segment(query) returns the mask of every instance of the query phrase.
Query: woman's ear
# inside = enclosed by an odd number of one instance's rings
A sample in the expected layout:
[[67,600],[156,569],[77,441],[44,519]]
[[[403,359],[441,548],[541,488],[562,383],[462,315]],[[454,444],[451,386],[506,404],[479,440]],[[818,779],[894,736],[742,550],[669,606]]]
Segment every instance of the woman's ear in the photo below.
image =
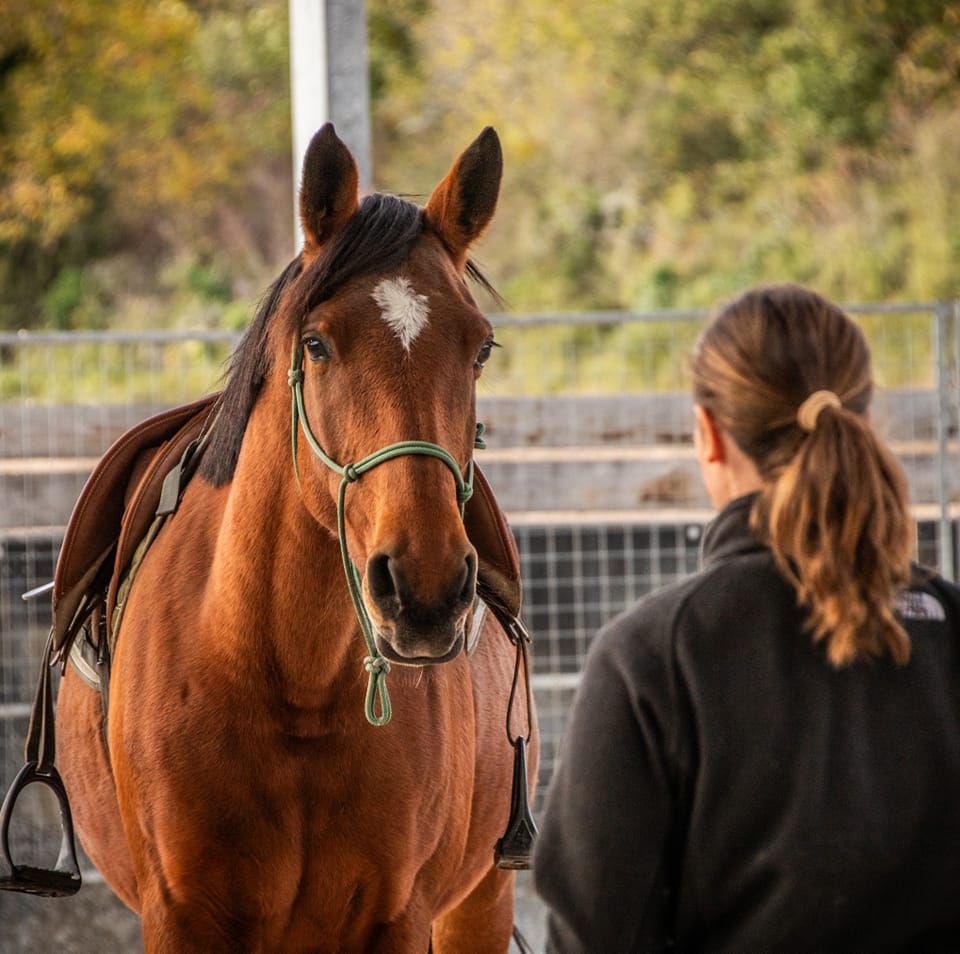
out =
[[727,459],[727,450],[724,435],[711,412],[702,405],[696,404],[694,410],[698,455],[703,463],[724,463]]

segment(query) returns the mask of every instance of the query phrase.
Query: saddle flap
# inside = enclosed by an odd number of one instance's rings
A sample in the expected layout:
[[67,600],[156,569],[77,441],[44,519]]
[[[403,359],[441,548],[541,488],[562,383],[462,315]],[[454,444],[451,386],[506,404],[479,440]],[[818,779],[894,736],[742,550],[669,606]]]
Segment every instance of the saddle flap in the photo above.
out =
[[201,415],[204,420],[219,396],[214,394],[193,403],[169,410],[150,418],[123,434],[106,452],[86,482],[70,517],[56,565],[53,594],[54,648],[57,652],[62,648],[74,617],[98,572],[118,541],[124,519],[126,491],[139,461],[144,453],[163,444],[195,418]]
[[[178,473],[173,481],[167,479],[181,462],[189,445],[199,437],[214,408],[212,403],[202,408],[161,445],[150,452],[149,458],[129,496],[120,531],[107,600],[106,609],[108,628],[116,602],[118,589],[140,543],[146,536],[155,517],[161,512],[168,514],[175,509],[181,488]],[[163,500],[165,494],[173,500]]]
[[476,549],[478,557],[478,579],[482,586],[484,599],[494,598],[514,617],[519,617],[522,600],[519,557],[514,537],[489,483],[476,463],[474,469],[474,492],[465,509],[464,521],[468,537]]

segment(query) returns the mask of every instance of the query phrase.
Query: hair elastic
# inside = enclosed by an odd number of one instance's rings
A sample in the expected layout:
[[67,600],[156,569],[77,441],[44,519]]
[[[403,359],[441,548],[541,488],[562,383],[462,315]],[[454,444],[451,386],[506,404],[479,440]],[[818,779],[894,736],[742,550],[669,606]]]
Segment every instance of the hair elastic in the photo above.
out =
[[802,402],[797,411],[797,420],[800,426],[804,431],[811,432],[815,429],[820,412],[827,407],[842,408],[842,403],[837,394],[829,390],[819,390],[812,393]]

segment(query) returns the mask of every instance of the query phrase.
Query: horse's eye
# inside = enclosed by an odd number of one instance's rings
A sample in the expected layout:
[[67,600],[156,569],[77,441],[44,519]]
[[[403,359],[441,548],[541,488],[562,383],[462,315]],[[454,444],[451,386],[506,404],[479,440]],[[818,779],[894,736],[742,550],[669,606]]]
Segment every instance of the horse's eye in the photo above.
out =
[[490,357],[493,348],[499,346],[492,338],[485,341],[478,354],[474,365],[477,370],[481,370]]
[[311,336],[304,339],[303,345],[307,352],[310,359],[315,362],[331,357],[331,352],[328,346],[321,338],[315,336]]

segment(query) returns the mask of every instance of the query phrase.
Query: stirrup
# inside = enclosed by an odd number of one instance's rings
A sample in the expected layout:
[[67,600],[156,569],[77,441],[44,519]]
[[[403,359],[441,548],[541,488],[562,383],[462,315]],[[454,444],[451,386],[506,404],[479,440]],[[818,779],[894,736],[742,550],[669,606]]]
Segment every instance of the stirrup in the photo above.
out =
[[[53,633],[52,629],[44,650],[40,676],[32,709],[25,751],[25,764],[15,778],[0,808],[0,889],[50,897],[71,896],[79,890],[82,880],[76,854],[74,829],[67,793],[61,777],[55,766],[55,737],[50,669]],[[51,789],[57,799],[60,817],[61,843],[58,859],[53,870],[14,864],[10,851],[9,828],[19,796],[32,783]]]
[[497,868],[506,869],[526,870],[531,867],[533,848],[538,831],[529,806],[528,795],[528,779],[526,757],[526,739],[521,735],[514,742],[515,755],[510,814],[505,833],[498,841],[495,848],[495,863]]
[[[511,690],[507,706],[506,727],[507,738],[514,749],[514,763],[510,812],[505,832],[495,845],[494,858],[496,867],[502,869],[526,870],[531,867],[534,843],[538,834],[538,829],[529,804],[526,747],[533,731],[532,714],[532,699],[527,646],[531,639],[518,619],[512,619],[505,628],[509,638],[516,648],[516,659]],[[511,718],[522,669],[524,686],[526,717],[526,733],[518,733],[515,737],[511,729]]]
[[[58,771],[52,764],[42,769],[32,760],[22,767],[8,791],[0,809],[0,890],[14,891],[45,897],[63,897],[75,895],[81,886],[82,880],[76,854],[73,824],[66,791]],[[32,783],[47,787],[55,794],[58,803],[62,836],[59,854],[53,870],[15,864],[11,856],[9,841],[9,830],[16,803],[21,793]]]

